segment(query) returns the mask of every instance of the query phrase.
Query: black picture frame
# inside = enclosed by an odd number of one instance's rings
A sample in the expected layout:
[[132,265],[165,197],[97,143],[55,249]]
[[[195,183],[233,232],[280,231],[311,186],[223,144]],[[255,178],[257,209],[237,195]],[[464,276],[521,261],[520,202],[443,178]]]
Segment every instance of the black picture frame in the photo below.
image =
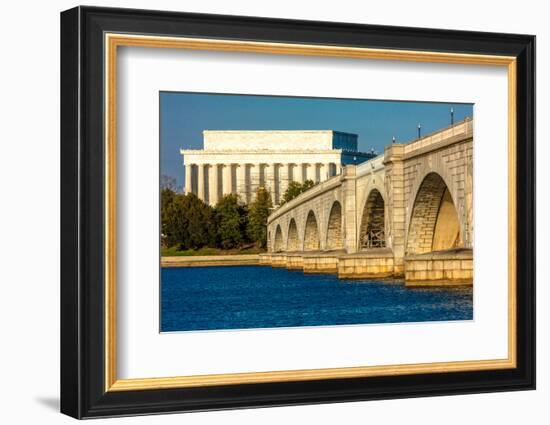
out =
[[[61,413],[80,418],[305,404],[535,389],[535,37],[531,35],[489,33],[246,17],[90,7],[77,7],[61,13]],[[515,56],[517,60],[517,366],[512,369],[339,379],[114,392],[105,392],[104,294],[104,176],[105,172],[103,139],[104,131],[104,32],[130,33],[290,43]]]

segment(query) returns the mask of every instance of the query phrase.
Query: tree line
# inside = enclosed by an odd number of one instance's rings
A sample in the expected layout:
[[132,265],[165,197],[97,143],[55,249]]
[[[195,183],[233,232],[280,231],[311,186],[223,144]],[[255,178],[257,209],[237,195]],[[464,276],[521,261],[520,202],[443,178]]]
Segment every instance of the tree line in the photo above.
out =
[[[214,207],[207,204],[192,193],[184,194],[176,193],[174,185],[163,185],[161,192],[161,234],[162,244],[167,247],[175,247],[179,250],[198,249],[205,247],[218,248],[226,250],[240,248],[252,244],[261,249],[265,249],[267,245],[267,219],[273,209],[273,204],[270,192],[263,187],[258,187],[253,201],[248,205],[243,204],[237,194],[224,195]],[[303,183],[291,182],[282,197],[281,204],[289,201],[314,185],[313,181],[309,180]]]

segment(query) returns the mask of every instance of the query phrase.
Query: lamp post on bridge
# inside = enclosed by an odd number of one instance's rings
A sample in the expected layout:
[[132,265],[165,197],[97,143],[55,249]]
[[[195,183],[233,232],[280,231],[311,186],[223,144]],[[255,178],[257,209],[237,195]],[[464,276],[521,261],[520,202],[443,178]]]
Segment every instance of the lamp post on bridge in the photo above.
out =
[[451,125],[454,125],[454,108],[452,107],[451,106],[450,111]]
[[418,138],[422,137],[421,136],[421,124],[419,123],[417,127],[418,133]]

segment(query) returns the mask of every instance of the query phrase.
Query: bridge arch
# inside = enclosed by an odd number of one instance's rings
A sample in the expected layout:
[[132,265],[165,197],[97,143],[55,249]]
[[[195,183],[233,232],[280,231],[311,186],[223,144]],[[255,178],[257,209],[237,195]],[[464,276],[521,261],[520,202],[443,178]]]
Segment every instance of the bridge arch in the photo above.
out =
[[280,225],[277,225],[275,233],[273,251],[276,252],[281,252],[283,249],[283,239],[281,227]]
[[372,248],[381,248],[386,247],[385,224],[385,202],[381,192],[377,188],[373,188],[370,192],[365,202],[362,214],[360,231],[359,236],[359,249],[362,250]]
[[293,218],[291,218],[289,223],[287,235],[287,251],[299,251],[301,246],[299,236],[296,220]]
[[320,249],[320,234],[319,230],[318,221],[312,209],[308,213],[305,225],[303,243],[303,251],[312,251]]
[[410,229],[410,220],[416,199],[416,195],[419,191],[427,176],[432,173],[438,174],[445,183],[453,200],[456,211],[458,215],[461,235],[466,246],[471,246],[471,233],[470,228],[472,219],[465,216],[465,207],[463,196],[460,196],[459,187],[456,183],[451,172],[450,168],[440,161],[423,161],[418,169],[412,183],[410,190],[410,196],[407,197],[406,206],[406,215],[407,217],[406,228]]
[[450,191],[444,179],[437,172],[430,172],[425,176],[416,193],[409,222],[409,228],[406,247],[407,254],[444,250],[463,246],[463,238],[458,213]]
[[334,201],[331,208],[327,224],[326,238],[326,242],[325,246],[327,250],[334,250],[343,248],[343,234],[342,230],[343,224],[342,208],[340,202]]

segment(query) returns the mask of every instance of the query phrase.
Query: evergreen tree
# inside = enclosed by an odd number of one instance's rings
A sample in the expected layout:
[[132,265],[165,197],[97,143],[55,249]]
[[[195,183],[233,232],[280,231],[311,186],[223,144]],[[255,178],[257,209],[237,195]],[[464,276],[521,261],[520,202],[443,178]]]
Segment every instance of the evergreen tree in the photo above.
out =
[[192,248],[197,249],[206,246],[215,246],[216,235],[214,215],[211,207],[207,205],[195,195],[191,193],[186,195],[176,194],[169,189],[164,189],[161,193],[161,227],[163,236],[166,246],[178,246],[179,249],[184,250]]
[[216,224],[213,209],[208,205],[198,198],[195,194],[190,193],[181,197],[182,201],[182,209],[176,213],[182,215],[187,222],[186,229],[182,229],[183,233],[183,237],[181,243],[182,249],[187,249],[191,248],[196,249],[206,246],[214,247],[216,240]]
[[246,218],[247,212],[244,206],[240,204],[238,195],[234,194],[229,194],[222,197],[215,207],[215,220],[217,227],[217,238],[219,246],[224,249],[229,249],[238,247],[246,242]]
[[255,200],[250,205],[248,219],[248,234],[250,238],[259,247],[264,249],[267,245],[267,219],[273,206],[270,193],[263,187],[259,187],[256,192]]
[[168,230],[169,213],[169,209],[171,205],[174,201],[175,195],[174,191],[168,188],[166,188],[161,190],[161,234],[166,237]]

